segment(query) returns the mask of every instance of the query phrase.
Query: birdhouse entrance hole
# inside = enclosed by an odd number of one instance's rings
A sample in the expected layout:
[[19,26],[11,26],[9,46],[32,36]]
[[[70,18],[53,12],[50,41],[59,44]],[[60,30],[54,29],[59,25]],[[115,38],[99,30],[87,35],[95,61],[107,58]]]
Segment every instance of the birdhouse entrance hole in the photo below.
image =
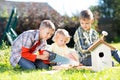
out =
[[102,52],[100,52],[99,55],[99,57],[102,57],[100,58],[104,57],[104,53]]

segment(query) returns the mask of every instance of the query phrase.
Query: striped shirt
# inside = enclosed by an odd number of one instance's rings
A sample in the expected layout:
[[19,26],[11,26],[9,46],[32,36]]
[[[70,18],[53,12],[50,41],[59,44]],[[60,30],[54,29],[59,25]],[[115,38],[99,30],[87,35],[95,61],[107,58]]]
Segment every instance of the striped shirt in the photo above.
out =
[[85,50],[87,50],[93,43],[94,42],[98,39],[98,34],[95,30],[91,29],[88,31],[84,31],[80,26],[76,31],[74,35],[74,39],[75,45],[74,44],[75,49],[78,53],[80,56],[80,60],[81,60],[88,56],[89,54],[90,56],[90,52],[88,52],[85,54],[84,52],[84,55],[82,51]]
[[11,52],[10,61],[11,65],[15,67],[18,63],[21,57],[22,57],[33,62],[36,60],[36,54],[33,54],[36,52],[40,50],[41,49],[45,49],[47,45],[47,42],[43,40],[40,41],[39,39],[39,35],[40,31],[38,30],[30,30],[26,31],[19,35],[14,41],[11,48]]

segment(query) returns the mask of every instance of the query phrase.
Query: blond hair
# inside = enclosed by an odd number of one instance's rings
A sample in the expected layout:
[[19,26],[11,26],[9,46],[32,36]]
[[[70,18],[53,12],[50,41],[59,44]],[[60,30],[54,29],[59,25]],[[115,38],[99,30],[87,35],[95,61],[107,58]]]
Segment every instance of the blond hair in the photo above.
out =
[[55,26],[51,20],[43,20],[41,23],[39,28],[49,28],[55,31]]
[[92,10],[87,9],[89,10],[84,10],[80,12],[79,20],[80,19],[86,19],[93,20],[94,18],[93,19],[93,15],[91,11]]
[[66,37],[67,39],[66,43],[69,43],[71,37],[68,32],[67,30],[63,29],[57,29],[57,30],[54,35],[52,39],[54,42],[55,42],[59,35],[62,35]]

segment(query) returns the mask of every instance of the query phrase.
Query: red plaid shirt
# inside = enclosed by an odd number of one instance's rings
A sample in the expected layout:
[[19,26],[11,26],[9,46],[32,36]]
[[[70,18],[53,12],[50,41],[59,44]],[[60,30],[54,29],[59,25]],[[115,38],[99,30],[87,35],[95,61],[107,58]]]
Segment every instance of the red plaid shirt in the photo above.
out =
[[12,45],[11,50],[10,62],[12,66],[16,66],[16,65],[19,61],[21,57],[22,57],[33,62],[36,60],[36,54],[33,54],[36,52],[40,50],[41,49],[45,49],[47,45],[47,42],[42,40],[40,42],[39,37],[39,32],[40,34],[39,30],[29,30],[27,31],[26,31],[19,35],[14,41]]

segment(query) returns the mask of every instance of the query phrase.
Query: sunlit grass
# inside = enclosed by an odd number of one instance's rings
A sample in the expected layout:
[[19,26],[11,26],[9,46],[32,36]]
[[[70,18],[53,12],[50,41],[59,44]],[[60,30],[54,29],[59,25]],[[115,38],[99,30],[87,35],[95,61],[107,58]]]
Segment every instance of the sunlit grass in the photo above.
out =
[[116,48],[120,50],[120,43],[112,43],[111,45]]
[[[119,74],[120,70],[120,65],[118,64],[113,68],[104,70],[99,72],[94,72],[90,70],[84,69],[75,69],[63,70],[53,73],[55,74],[51,74],[43,73],[47,71],[43,70],[23,70],[18,67],[17,68],[13,68],[10,64],[9,62],[10,48],[6,47],[8,48],[2,48],[0,51],[0,80],[120,80],[120,72]],[[111,45],[115,47],[120,50],[120,43],[112,43]]]

